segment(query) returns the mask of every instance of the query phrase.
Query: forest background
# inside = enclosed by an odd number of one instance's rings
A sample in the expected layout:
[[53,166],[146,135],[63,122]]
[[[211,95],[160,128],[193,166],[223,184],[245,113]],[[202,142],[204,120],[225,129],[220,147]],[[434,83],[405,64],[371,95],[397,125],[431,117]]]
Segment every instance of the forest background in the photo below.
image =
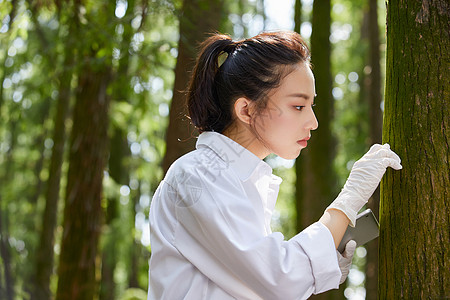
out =
[[[316,102],[320,129],[313,133],[310,147],[294,162],[271,156],[265,159],[284,180],[272,222],[273,230],[282,231],[287,239],[315,221],[338,193],[355,161],[375,142],[381,142],[385,59],[385,2],[373,0],[296,1],[258,0],[207,1],[195,0],[109,0],[40,1],[0,0],[0,256],[0,299],[145,299],[148,281],[148,260],[151,254],[148,215],[152,195],[172,161],[195,146],[195,134],[182,110],[183,95],[199,42],[212,32],[218,31],[229,34],[235,39],[250,37],[262,31],[286,29],[299,31],[311,47],[318,96]],[[357,249],[349,278],[341,289],[313,297],[317,299],[377,299],[377,241]],[[378,217],[379,191],[368,204]]]

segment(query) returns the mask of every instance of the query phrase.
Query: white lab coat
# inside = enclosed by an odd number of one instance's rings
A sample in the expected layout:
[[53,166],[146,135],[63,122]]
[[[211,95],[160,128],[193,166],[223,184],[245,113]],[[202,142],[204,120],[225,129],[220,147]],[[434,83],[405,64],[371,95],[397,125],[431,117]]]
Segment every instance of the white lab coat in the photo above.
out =
[[306,299],[313,293],[319,293],[338,287],[341,275],[331,232],[318,221],[286,242],[282,233],[270,231],[270,221],[276,200],[281,179],[273,174],[270,166],[242,146],[223,135],[213,132],[203,132],[198,139],[196,149],[177,160],[171,167],[155,193],[150,207],[151,250],[148,299],[190,299],[194,300],[207,299]]

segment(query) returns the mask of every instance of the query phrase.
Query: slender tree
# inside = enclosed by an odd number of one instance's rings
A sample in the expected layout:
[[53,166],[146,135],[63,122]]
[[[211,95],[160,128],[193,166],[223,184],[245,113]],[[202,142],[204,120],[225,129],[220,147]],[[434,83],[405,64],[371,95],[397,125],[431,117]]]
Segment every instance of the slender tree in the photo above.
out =
[[[319,219],[327,206],[334,198],[337,194],[337,187],[336,177],[333,166],[333,161],[335,153],[335,142],[332,132],[331,124],[334,112],[334,100],[331,93],[332,88],[331,63],[330,59],[331,53],[331,45],[329,40],[331,27],[331,5],[330,0],[314,1],[313,5],[312,22],[311,47],[313,71],[315,76],[316,94],[315,102],[317,106],[315,110],[316,116],[319,122],[319,128],[314,132],[307,149],[303,150],[298,160],[300,160],[297,170],[297,176],[299,176],[301,182],[298,193],[301,198],[301,223],[303,228]],[[339,299],[344,297],[342,290],[329,292],[311,297],[311,299]]]
[[449,149],[450,91],[449,85],[450,77],[449,70],[450,52],[449,25],[450,7],[448,1],[444,0],[402,1],[387,1],[387,18],[386,89],[383,131],[383,141],[389,143],[402,159],[403,170],[399,171],[388,170],[382,181],[381,190],[379,254],[379,286],[378,290],[380,299],[447,299],[450,294],[450,240],[449,195],[450,177]]
[[[117,228],[121,222],[119,211],[119,197],[116,195],[112,195],[107,198],[107,202],[105,210],[105,229],[101,236],[103,245],[101,271],[100,291],[99,300],[110,300],[115,299],[116,289],[116,284],[114,276],[119,257],[119,251],[120,239],[123,238],[118,232]],[[128,81],[130,77],[130,50],[132,37],[135,32],[131,24],[135,14],[136,0],[129,0],[127,3],[127,9],[125,14],[118,22],[123,30],[121,37],[121,42],[118,46],[120,50],[121,56],[118,62],[118,66],[114,73],[112,85],[114,91],[112,97],[111,101],[117,103],[129,101],[131,89]],[[110,177],[117,183],[123,185],[128,185],[130,180],[130,171],[127,164],[131,154],[128,143],[126,130],[118,124],[112,122],[110,127],[111,137],[109,147],[109,157],[108,164]],[[135,248],[134,243],[129,246]]]
[[[11,256],[11,248],[8,241],[10,235],[9,230],[9,220],[6,207],[6,199],[3,195],[5,190],[0,190],[0,255],[2,264],[0,270],[0,297],[8,300],[12,300],[14,297],[14,277],[11,268],[12,261]],[[9,148],[6,152],[3,169],[0,175],[3,183],[6,182],[6,177],[12,177],[13,153],[16,143],[16,136],[18,121],[11,116],[9,125]],[[7,50],[3,55],[0,88],[0,118],[2,118],[2,113],[5,100],[3,83],[7,75],[8,75],[12,72],[12,68],[6,67],[5,64],[7,56]],[[12,31],[12,26],[18,11],[18,1],[11,1],[11,8],[8,14],[8,33]],[[8,37],[5,50],[9,48],[10,44],[9,35]],[[1,120],[0,125],[4,125]]]
[[324,1],[316,1],[313,5],[312,24],[311,47],[313,71],[315,77],[316,91],[317,95],[315,100],[316,106],[315,111],[319,124],[318,129],[312,133],[313,136],[307,148],[303,150],[299,158],[303,164],[303,167],[300,175],[302,179],[304,188],[300,191],[303,198],[303,206],[302,210],[304,227],[311,224],[319,219],[326,207],[333,199],[336,195],[336,177],[334,173],[332,164],[334,156],[335,141],[332,134],[331,123],[333,116],[333,98],[331,92],[332,86],[330,57],[331,51],[331,47],[329,39],[331,18],[330,11],[330,0]]
[[169,167],[177,158],[193,149],[195,144],[194,133],[194,129],[185,116],[187,112],[185,109],[185,96],[184,92],[187,86],[189,79],[190,73],[196,58],[198,44],[204,40],[208,34],[218,31],[221,21],[223,13],[223,0],[184,0],[181,14],[179,31],[180,35],[178,47],[178,56],[175,71],[175,79],[173,91],[173,96],[170,108],[169,123],[166,135],[166,151],[162,165],[165,173]]
[[[296,219],[296,230],[301,231],[304,227],[302,211],[303,211],[303,200],[301,191],[303,188],[302,183],[303,185],[303,180],[301,175],[302,173],[302,159],[297,159],[295,163],[296,175],[296,185],[295,183],[296,189],[295,197]],[[300,34],[301,25],[302,21],[302,0],[296,0],[294,6],[294,31]]]
[[[60,70],[58,94],[57,103],[54,118],[54,124],[52,140],[54,144],[52,150],[49,171],[45,194],[45,206],[42,218],[42,228],[40,234],[36,257],[35,278],[35,289],[31,296],[34,299],[51,299],[50,284],[50,278],[53,272],[55,230],[57,222],[61,176],[61,170],[63,161],[64,147],[66,140],[66,128],[65,123],[68,115],[71,92],[71,85],[75,53],[74,52],[75,46],[73,37],[67,38],[62,68]],[[75,33],[74,24],[78,23],[77,16],[73,16],[74,20],[68,16],[63,16],[70,19],[70,26],[73,35]],[[33,8],[33,13],[37,14],[37,9]],[[60,11],[58,15],[61,16],[64,14]],[[69,11],[72,7],[68,7]]]
[[59,278],[56,299],[93,299],[96,292],[96,261],[97,249],[102,217],[101,198],[103,171],[106,160],[107,132],[107,113],[109,101],[106,90],[109,79],[109,68],[97,68],[87,65],[82,70],[79,81],[79,90],[76,97],[76,104],[74,110],[74,123],[71,137],[70,148],[69,167],[64,214],[64,228],[61,246],[61,250],[58,274]]
[[295,0],[294,9],[294,31],[300,34],[301,27],[302,21],[302,1],[300,0]]
[[[10,232],[10,226],[9,217],[7,213],[5,202],[1,194],[0,195],[0,255],[3,263],[4,281],[4,289],[0,290],[1,296],[8,300],[13,300],[15,296],[14,286],[15,280],[14,272],[12,272],[12,262],[11,247],[9,242]],[[10,138],[9,139],[9,148],[6,154],[2,179],[1,182],[6,182],[7,176],[14,176],[13,166],[14,164],[14,159],[13,154],[17,144],[17,140],[19,120],[18,106],[16,106],[10,111],[11,117],[9,127]]]
[[[382,100],[380,54],[380,43],[378,17],[378,13],[377,0],[369,0],[368,19],[369,60],[370,72],[368,76],[367,98],[369,103],[369,130],[370,144],[381,143],[382,125],[382,119],[381,102]],[[366,300],[377,300],[378,250],[378,238],[367,245],[366,278]],[[379,214],[379,201],[380,193],[378,187],[369,201],[368,205],[377,217]]]
[[76,95],[76,101],[73,113],[73,125],[70,142],[69,155],[69,166],[66,189],[62,240],[58,274],[59,278],[56,299],[93,299],[97,292],[96,270],[97,266],[97,250],[102,218],[102,210],[101,206],[103,174],[107,159],[107,146],[108,110],[110,97],[107,90],[111,77],[112,48],[110,38],[111,33],[115,28],[111,26],[114,15],[114,7],[103,2],[87,11],[88,16],[92,22],[98,23],[94,26],[91,22],[90,26],[80,26],[81,32],[88,41],[85,48],[80,51],[84,60],[78,75],[78,85]]

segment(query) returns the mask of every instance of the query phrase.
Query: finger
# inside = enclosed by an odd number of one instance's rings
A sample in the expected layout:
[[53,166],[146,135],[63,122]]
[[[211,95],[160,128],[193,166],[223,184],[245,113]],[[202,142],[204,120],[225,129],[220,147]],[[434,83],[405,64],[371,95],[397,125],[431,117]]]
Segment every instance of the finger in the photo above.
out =
[[379,144],[373,144],[367,153],[368,154],[374,153],[381,149],[383,146]]
[[343,257],[341,253],[337,250],[336,249],[337,258],[338,256],[338,261],[340,261]]
[[347,242],[343,255],[344,257],[348,258],[352,257],[355,251],[356,247],[356,242],[353,240],[349,240],[351,241]]
[[397,163],[401,163],[401,160],[399,156],[393,151],[389,149],[385,148],[381,148],[381,149],[376,152],[377,153],[372,154],[371,158],[391,158],[397,161],[399,162]]
[[394,169],[394,170],[398,170],[402,169],[402,166],[398,159],[390,158],[383,158],[382,161],[383,166],[387,167],[385,168],[390,167]]

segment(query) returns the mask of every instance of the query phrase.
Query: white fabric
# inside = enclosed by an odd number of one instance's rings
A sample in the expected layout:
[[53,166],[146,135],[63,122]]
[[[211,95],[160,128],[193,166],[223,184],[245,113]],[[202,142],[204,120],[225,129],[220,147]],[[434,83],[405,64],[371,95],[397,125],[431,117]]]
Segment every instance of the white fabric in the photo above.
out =
[[347,180],[343,188],[338,196],[330,205],[326,210],[331,209],[336,209],[342,211],[349,218],[351,227],[355,227],[356,217],[358,212],[366,203],[377,187],[388,167],[398,170],[402,169],[401,160],[397,154],[391,150],[389,144],[380,145],[375,143],[365,155],[354,164]]
[[223,135],[212,132],[204,132],[199,137],[196,149],[177,160],[171,167],[155,193],[151,204],[150,215],[151,243],[152,254],[150,262],[148,299],[197,299],[306,299],[313,293],[318,293],[338,287],[341,276],[331,232],[319,221],[286,242],[281,232],[272,233],[270,223],[281,179],[273,174],[270,166],[240,145]]

